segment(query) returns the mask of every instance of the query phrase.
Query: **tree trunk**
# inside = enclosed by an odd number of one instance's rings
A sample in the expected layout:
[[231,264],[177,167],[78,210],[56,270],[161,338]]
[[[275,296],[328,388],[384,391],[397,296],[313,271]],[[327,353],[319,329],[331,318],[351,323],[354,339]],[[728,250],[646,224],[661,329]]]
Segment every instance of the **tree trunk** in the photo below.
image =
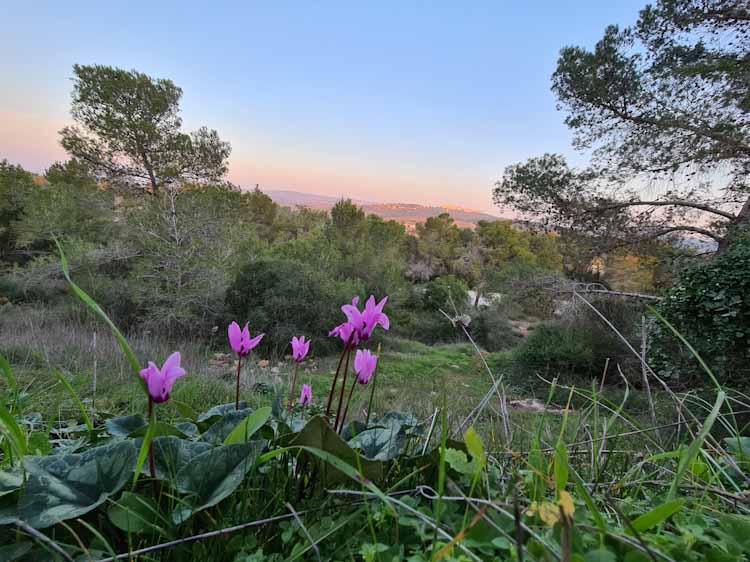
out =
[[717,253],[721,253],[731,246],[737,230],[747,230],[750,223],[750,196],[748,196],[740,210],[731,222],[731,227],[734,227],[735,232],[730,231],[719,241]]

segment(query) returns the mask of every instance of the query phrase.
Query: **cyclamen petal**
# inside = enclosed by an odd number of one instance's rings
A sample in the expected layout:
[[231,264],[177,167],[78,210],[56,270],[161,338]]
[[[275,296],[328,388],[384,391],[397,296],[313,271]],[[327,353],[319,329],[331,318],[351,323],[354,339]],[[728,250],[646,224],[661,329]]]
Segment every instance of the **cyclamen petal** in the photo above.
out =
[[346,344],[350,344],[352,346],[357,346],[359,343],[359,338],[358,331],[349,322],[345,322],[338,326],[337,326],[329,332],[329,336],[338,337]]
[[310,344],[310,340],[305,341],[305,336],[298,337],[293,337],[291,342],[292,348],[292,356],[294,361],[299,362],[303,361],[307,354],[309,350]]
[[140,371],[140,376],[146,381],[150,398],[156,403],[161,403],[165,402],[169,399],[172,388],[177,378],[184,376],[187,372],[180,365],[181,357],[178,351],[168,357],[160,370],[153,362],[149,361],[148,367]]
[[265,334],[262,333],[253,338],[246,341],[246,354],[257,346],[260,342],[264,336]]
[[228,328],[228,337],[231,347],[236,353],[240,353],[242,345],[242,331],[237,323],[238,322],[233,321]]
[[358,383],[364,385],[368,384],[373,375],[376,368],[377,367],[378,357],[370,352],[370,350],[358,350],[355,356],[354,365]]
[[352,330],[356,331],[356,335],[357,343],[353,342],[356,346],[359,342],[368,340],[377,326],[380,325],[384,330],[388,330],[390,325],[389,318],[382,312],[384,307],[388,300],[387,296],[376,304],[375,298],[372,294],[366,302],[364,310],[359,310],[357,305],[359,301],[358,297],[353,298],[351,304],[346,304],[341,307],[342,312],[347,316],[347,322],[333,329],[329,334],[341,337],[346,342]]
[[312,401],[312,390],[310,384],[303,384],[300,399],[300,405],[305,406],[309,405]]
[[237,353],[241,358],[247,356],[251,350],[257,346],[263,338],[264,334],[261,334],[251,339],[248,323],[247,322],[242,330],[237,323],[233,321],[228,328],[228,333],[230,345],[235,353]]

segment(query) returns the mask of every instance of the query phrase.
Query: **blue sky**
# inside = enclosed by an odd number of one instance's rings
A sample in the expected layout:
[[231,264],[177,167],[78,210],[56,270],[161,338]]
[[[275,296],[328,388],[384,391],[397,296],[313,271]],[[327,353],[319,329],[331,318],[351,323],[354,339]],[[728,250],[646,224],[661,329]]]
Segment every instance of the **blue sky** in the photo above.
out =
[[450,2],[150,2],[6,2],[0,24],[0,156],[39,172],[64,155],[56,132],[69,121],[72,65],[97,63],[136,69],[156,77],[170,78],[184,90],[183,117],[188,130],[207,124],[233,145],[229,178],[247,188],[259,183],[262,189],[286,189],[388,202],[446,203],[492,211],[491,188],[505,166],[545,152],[561,152],[580,162],[549,87],[560,48],[569,44],[593,46],[608,24],[632,25],[646,0],[597,0]]

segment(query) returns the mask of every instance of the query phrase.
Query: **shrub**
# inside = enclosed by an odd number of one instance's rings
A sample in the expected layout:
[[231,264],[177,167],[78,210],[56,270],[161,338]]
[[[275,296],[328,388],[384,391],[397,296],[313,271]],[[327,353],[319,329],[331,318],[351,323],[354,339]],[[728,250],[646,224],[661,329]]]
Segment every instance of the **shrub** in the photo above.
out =
[[339,341],[327,336],[328,331],[345,320],[340,310],[341,305],[350,301],[354,295],[364,296],[361,282],[353,280],[335,281],[318,269],[295,260],[266,257],[253,259],[243,266],[226,293],[227,323],[233,319],[241,323],[249,321],[252,333],[263,332],[267,334],[262,343],[263,350],[282,355],[288,347],[292,336],[306,335],[313,340],[313,352],[317,354],[339,348]]
[[613,336],[595,325],[555,322],[539,325],[514,352],[514,359],[524,366],[533,369],[546,369],[556,374],[567,375],[574,378],[581,377],[589,378],[600,376],[607,358],[615,356],[621,352],[617,343]]
[[470,326],[472,336],[478,344],[488,351],[492,352],[508,349],[512,347],[518,343],[518,336],[514,334],[512,325],[499,305],[494,305],[479,311],[474,317]]
[[[745,382],[750,374],[750,288],[750,235],[744,234],[737,237],[729,247],[709,260],[698,263],[682,272],[676,285],[667,292],[656,308],[696,349],[711,367],[714,373],[728,383]],[[667,327],[657,322],[652,342],[651,361],[653,365],[662,376],[685,383],[697,380],[705,381],[705,376],[692,354],[681,344]]]
[[442,309],[449,313],[453,313],[451,301],[461,311],[467,306],[468,300],[468,287],[465,282],[453,275],[448,275],[434,279],[426,284],[422,299],[423,307],[427,310],[437,311]]
[[447,343],[466,340],[444,315],[437,311],[429,310],[413,310],[401,308],[395,308],[388,311],[392,321],[394,336],[415,340],[426,344]]

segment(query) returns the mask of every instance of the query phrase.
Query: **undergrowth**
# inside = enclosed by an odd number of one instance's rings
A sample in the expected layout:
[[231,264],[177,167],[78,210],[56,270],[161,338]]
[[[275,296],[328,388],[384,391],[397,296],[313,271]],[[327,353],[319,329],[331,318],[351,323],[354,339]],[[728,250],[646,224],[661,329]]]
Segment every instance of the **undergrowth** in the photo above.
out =
[[[0,361],[5,381],[0,413],[2,464],[0,487],[0,560],[195,560],[236,562],[296,560],[545,560],[576,561],[745,560],[750,554],[750,523],[747,501],[750,438],[744,436],[750,398],[718,385],[696,392],[675,394],[647,367],[651,399],[613,367],[600,378],[576,386],[564,384],[545,373],[521,372],[511,351],[488,354],[467,343],[431,347],[390,337],[382,340],[375,377],[357,389],[350,414],[325,407],[332,377],[343,369],[335,358],[309,356],[300,366],[300,382],[312,385],[313,403],[295,404],[287,398],[293,370],[286,358],[268,364],[240,355],[241,404],[233,402],[235,358],[192,345],[180,345],[187,375],[177,380],[168,401],[151,408],[141,383],[139,358],[163,359],[176,343],[130,345],[113,326],[114,340],[100,327],[97,353],[78,353],[72,327],[57,348],[30,349],[23,335],[16,335]],[[104,352],[119,344],[125,359]]]

